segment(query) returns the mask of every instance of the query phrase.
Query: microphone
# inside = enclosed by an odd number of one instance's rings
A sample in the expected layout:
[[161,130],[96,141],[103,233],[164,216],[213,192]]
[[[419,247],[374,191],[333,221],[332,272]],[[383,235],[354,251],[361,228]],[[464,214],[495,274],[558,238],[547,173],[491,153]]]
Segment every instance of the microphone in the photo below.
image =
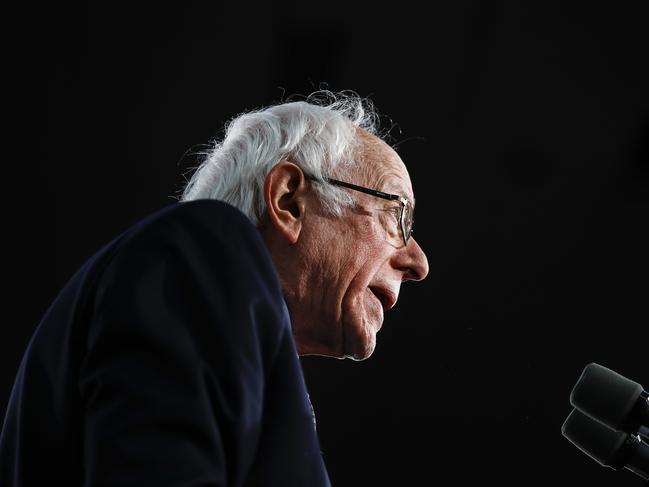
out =
[[562,434],[578,448],[601,465],[616,470],[628,469],[645,480],[649,480],[649,444],[643,441],[639,436],[613,430],[601,423],[582,413],[578,409],[573,409],[562,426]]
[[589,363],[584,369],[570,395],[570,404],[584,414],[614,430],[633,435],[638,434],[649,439],[649,394],[644,389],[642,385],[627,378],[601,365],[594,363]]

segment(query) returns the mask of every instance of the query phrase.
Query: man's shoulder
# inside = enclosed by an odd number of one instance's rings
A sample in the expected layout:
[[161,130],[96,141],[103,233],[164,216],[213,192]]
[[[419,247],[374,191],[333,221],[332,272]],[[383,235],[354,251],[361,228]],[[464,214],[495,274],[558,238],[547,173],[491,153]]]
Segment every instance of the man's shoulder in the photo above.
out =
[[199,199],[188,201],[180,201],[158,210],[141,219],[119,235],[115,240],[118,248],[154,241],[161,242],[178,242],[186,244],[192,241],[198,245],[214,246],[216,241],[221,249],[236,253],[247,250],[266,253],[265,246],[258,230],[246,215],[236,208],[224,202],[212,199]]
[[258,234],[257,230],[247,216],[231,205],[221,201],[212,199],[196,199],[198,200],[182,201],[176,202],[166,207],[153,212],[136,223],[125,233],[135,234],[144,231],[154,231],[160,226],[165,227],[169,225],[207,225],[212,228],[226,228],[234,231]]
[[235,222],[253,229],[255,228],[247,216],[237,208],[225,202],[214,199],[195,199],[197,200],[178,201],[151,214],[148,218],[154,220],[158,218],[181,217],[188,215],[199,217],[212,217],[217,216],[231,222]]
[[154,212],[136,222],[110,241],[87,262],[85,267],[102,269],[101,274],[131,273],[153,262],[167,265],[173,262],[195,270],[207,272],[216,272],[241,284],[270,286],[276,294],[279,289],[279,278],[271,257],[260,233],[247,216],[233,206],[217,200],[201,199],[189,201],[177,202]]
[[175,203],[151,213],[130,226],[102,247],[79,268],[68,284],[91,282],[103,289],[116,284],[122,286],[130,282],[134,283],[148,272],[177,273],[194,276],[197,281],[217,279],[244,296],[254,293],[266,293],[275,301],[281,301],[281,287],[275,265],[259,231],[245,214],[231,205],[215,200],[202,199]]

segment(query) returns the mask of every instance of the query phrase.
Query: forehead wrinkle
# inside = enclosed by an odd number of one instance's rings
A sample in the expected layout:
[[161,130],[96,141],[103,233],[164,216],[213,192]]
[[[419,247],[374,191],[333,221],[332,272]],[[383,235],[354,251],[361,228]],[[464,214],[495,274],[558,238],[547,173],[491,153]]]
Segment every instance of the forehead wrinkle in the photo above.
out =
[[357,132],[356,146],[353,151],[355,164],[335,170],[333,174],[335,178],[365,187],[387,193],[394,194],[407,198],[414,207],[415,200],[411,190],[407,189],[411,186],[407,169],[394,149],[378,137],[359,128]]
[[356,133],[357,137],[353,153],[355,164],[350,167],[348,166],[344,172],[348,181],[363,186],[370,187],[375,181],[375,174],[380,156],[379,151],[375,148],[380,139],[361,128],[357,128]]
[[405,183],[403,175],[400,172],[393,169],[388,169],[388,170],[379,174],[376,180],[377,189],[384,192],[398,195],[406,198],[414,205],[414,197],[407,189],[407,184],[394,184],[395,179]]
[[415,199],[412,191],[408,189],[410,186],[409,176],[402,161],[399,166],[402,171],[396,168],[394,164],[390,164],[386,163],[381,164],[383,170],[375,170],[373,181],[373,188],[382,191],[386,193],[395,194],[406,198],[414,208],[415,204]]
[[388,193],[397,194],[406,198],[414,205],[414,196],[409,188],[409,176],[405,165],[394,149],[381,139],[360,129],[357,133],[362,145],[359,156],[360,160],[358,175],[362,180],[359,184]]

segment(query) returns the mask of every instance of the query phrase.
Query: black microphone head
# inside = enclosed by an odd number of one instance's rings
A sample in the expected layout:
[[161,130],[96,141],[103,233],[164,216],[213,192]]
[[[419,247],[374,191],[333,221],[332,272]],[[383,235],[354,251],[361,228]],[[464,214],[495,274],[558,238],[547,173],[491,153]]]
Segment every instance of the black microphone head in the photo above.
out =
[[585,367],[579,379],[575,385],[570,395],[570,404],[585,414],[615,430],[622,430],[626,421],[643,391],[643,387],[638,383],[626,378],[612,370],[595,363],[591,363]]
[[573,409],[562,426],[562,434],[578,448],[600,464],[617,470],[625,467],[624,450],[630,435],[613,430],[577,410]]

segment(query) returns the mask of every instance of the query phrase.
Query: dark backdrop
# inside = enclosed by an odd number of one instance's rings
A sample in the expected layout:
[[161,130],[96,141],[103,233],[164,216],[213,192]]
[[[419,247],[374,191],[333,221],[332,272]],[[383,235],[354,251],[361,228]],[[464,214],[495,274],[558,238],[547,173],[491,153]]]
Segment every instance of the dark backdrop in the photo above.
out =
[[3,310],[0,334],[0,403],[3,413],[22,351],[43,313],[72,273],[101,245],[150,212],[172,203],[194,158],[188,153],[220,134],[223,124],[236,114],[321,87],[352,90],[371,98],[392,126],[393,141],[410,170],[418,200],[416,237],[429,256],[431,275],[421,284],[405,284],[398,307],[387,315],[374,356],[361,363],[314,357],[302,358],[326,460],[334,486],[455,485],[545,485],[632,486],[642,483],[633,473],[602,468],[563,438],[559,428],[570,410],[568,395],[584,366],[593,360],[649,386],[649,366],[646,359],[647,331],[649,167],[649,71],[647,65],[649,6],[645,0],[603,3],[470,1],[462,0],[423,7],[416,3],[301,2],[144,4],[35,2],[15,3],[3,14],[3,92],[2,238]]

